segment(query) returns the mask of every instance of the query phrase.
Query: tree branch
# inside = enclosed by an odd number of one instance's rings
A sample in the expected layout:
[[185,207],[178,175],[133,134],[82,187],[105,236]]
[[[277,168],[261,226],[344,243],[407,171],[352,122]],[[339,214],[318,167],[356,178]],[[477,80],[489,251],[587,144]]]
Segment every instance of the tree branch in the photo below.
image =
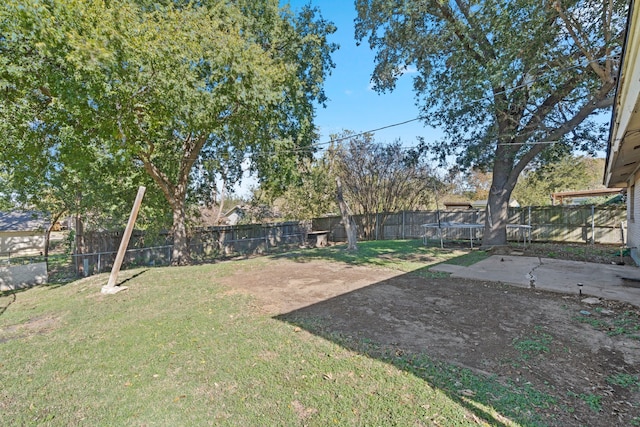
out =
[[[610,83],[603,86],[598,93],[575,114],[572,118],[565,122],[560,126],[550,131],[547,137],[549,141],[556,141],[572,130],[581,123],[590,115],[595,111],[599,109],[604,108],[613,104],[613,97],[605,97],[611,92],[616,83]],[[526,153],[521,157],[514,167],[510,175],[509,180],[515,182],[528,163],[532,161],[546,146],[543,144],[536,144]]]
[[208,138],[208,135],[200,135],[194,141],[192,134],[190,134],[184,142],[185,149],[181,160],[179,176],[179,185],[186,184],[187,181],[192,168],[196,160]]
[[587,49],[576,32],[574,26],[579,27],[571,18],[567,16],[564,10],[562,9],[560,0],[556,0],[553,5],[566,27],[566,28],[574,42],[579,49],[587,59],[589,61],[589,65],[600,78],[604,82],[608,81],[609,79],[605,70],[601,67],[599,65],[589,49]]
[[454,32],[460,41],[465,47],[467,51],[471,54],[476,61],[480,64],[486,63],[487,59],[480,55],[476,49],[469,43],[469,39],[460,29],[461,24],[459,20],[454,16],[452,11],[446,2],[436,2],[436,4],[441,13],[442,18],[443,18],[452,25]]
[[518,132],[518,136],[515,138],[515,142],[521,143],[526,141],[526,140],[531,133],[539,128],[542,122],[558,103],[562,101],[565,97],[573,91],[579,82],[578,76],[573,75],[559,88],[552,93],[537,107],[524,127]]
[[175,204],[174,191],[174,187],[167,175],[162,172],[153,162],[151,159],[151,153],[141,152],[139,157],[143,164],[144,169],[145,169],[160,188],[168,202],[173,207]]

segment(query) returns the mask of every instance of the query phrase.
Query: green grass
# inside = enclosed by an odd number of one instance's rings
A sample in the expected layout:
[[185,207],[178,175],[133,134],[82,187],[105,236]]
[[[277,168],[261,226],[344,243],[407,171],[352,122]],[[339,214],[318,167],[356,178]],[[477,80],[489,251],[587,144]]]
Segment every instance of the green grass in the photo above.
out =
[[[605,263],[621,261],[621,256],[629,256],[629,250],[621,248],[615,245],[609,245],[601,244],[597,245],[573,243],[555,243],[533,242],[527,246],[525,252],[537,254],[544,257],[551,258],[577,260],[603,262]],[[512,243],[511,247],[517,250],[517,246]]]
[[633,391],[640,391],[640,379],[638,375],[634,375],[623,373],[619,373],[607,377],[607,382],[611,384],[617,385],[623,388],[627,388]]
[[553,337],[550,335],[541,331],[538,327],[536,327],[533,335],[519,339],[514,339],[512,344],[514,348],[520,352],[520,356],[523,360],[527,360],[534,356],[543,354],[544,353],[549,353],[549,347],[553,341]]
[[[511,380],[477,374],[468,369],[435,360],[423,354],[406,353],[394,347],[386,347],[362,340],[357,340],[352,337],[331,333],[322,323],[312,319],[288,319],[293,323],[320,336],[324,336],[341,345],[373,358],[382,360],[400,369],[426,381],[429,386],[442,390],[462,401],[474,410],[475,414],[485,420],[494,421],[501,426],[521,425],[532,426],[546,426],[549,420],[541,414],[558,403],[555,397],[534,387],[530,383],[518,384]],[[446,421],[441,425],[456,425]]]
[[602,409],[602,402],[601,404],[602,397],[598,395],[592,394],[588,394],[580,393],[582,394],[577,394],[573,392],[567,392],[568,396],[578,398],[584,402],[593,412],[600,412]]
[[576,322],[589,324],[595,329],[606,332],[608,336],[624,335],[630,338],[640,340],[640,316],[636,313],[632,311],[627,311],[611,316],[601,316],[600,311],[596,309],[596,313],[602,317],[590,316],[577,316],[573,318]]
[[411,272],[426,277],[447,277],[448,273],[430,272],[428,268],[432,266],[443,262],[458,265],[468,266],[488,257],[485,251],[453,250],[425,246],[421,240],[387,240],[385,241],[370,241],[358,242],[358,251],[353,252],[347,251],[344,244],[323,248],[308,249],[290,252],[281,256],[296,259],[317,259],[335,261],[356,265],[374,266],[394,269],[406,272]]
[[478,418],[490,425],[539,425],[535,409],[549,405],[549,397],[530,387],[508,385],[420,355],[395,355],[364,341],[349,346],[339,338],[312,333],[293,324],[270,317],[257,310],[251,297],[217,286],[216,280],[239,268],[258,269],[269,259],[256,259],[191,267],[130,270],[120,273],[130,290],[113,295],[100,295],[100,287],[106,283],[107,275],[94,276],[63,286],[38,288],[0,296],[0,425],[42,425],[63,426],[86,425],[277,425],[281,426],[374,425],[439,425],[456,426],[477,425]]

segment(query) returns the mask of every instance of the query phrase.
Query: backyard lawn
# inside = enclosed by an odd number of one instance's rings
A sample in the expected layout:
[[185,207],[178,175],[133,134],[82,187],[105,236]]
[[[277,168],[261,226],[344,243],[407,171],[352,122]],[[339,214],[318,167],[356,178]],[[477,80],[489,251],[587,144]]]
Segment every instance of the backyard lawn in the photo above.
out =
[[358,255],[333,247],[200,266],[127,270],[120,275],[130,290],[113,295],[99,294],[108,275],[93,276],[61,286],[51,285],[0,295],[0,425],[257,425],[290,426],[362,425],[439,426],[472,425],[640,425],[640,381],[637,368],[640,357],[640,322],[636,308],[611,302],[604,306],[611,314],[580,319],[580,300],[491,283],[452,280],[442,274],[429,273],[428,265],[439,262],[473,263],[485,253],[425,248],[415,241],[362,242]]

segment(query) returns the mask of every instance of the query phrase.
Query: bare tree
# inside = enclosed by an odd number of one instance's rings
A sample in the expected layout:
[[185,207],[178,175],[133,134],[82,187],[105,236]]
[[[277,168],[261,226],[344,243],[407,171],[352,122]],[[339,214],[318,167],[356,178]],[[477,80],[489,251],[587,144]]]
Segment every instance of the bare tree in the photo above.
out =
[[338,139],[342,141],[339,145],[332,146],[330,150],[334,165],[334,172],[341,180],[345,198],[353,210],[354,214],[363,216],[363,234],[366,239],[374,238],[376,224],[384,224],[389,214],[405,210],[420,208],[427,204],[432,195],[434,177],[431,170],[420,158],[417,152],[404,148],[399,140],[386,146],[375,142],[372,134],[368,133],[358,135],[346,130]]

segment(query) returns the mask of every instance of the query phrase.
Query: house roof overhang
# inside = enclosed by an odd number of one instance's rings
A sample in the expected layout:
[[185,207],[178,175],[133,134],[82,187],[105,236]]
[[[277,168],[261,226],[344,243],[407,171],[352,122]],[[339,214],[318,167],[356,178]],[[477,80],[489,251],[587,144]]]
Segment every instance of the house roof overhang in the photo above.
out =
[[628,23],[621,63],[618,83],[611,122],[604,179],[604,184],[611,188],[621,188],[626,187],[628,181],[640,167],[640,43],[640,27],[637,23],[640,19],[640,12],[635,1],[632,1],[629,7]]
[[551,194],[552,200],[555,204],[556,201],[562,204],[565,199],[585,197],[593,197],[614,195],[623,193],[625,189],[615,187],[613,188],[596,189],[586,190],[570,191],[556,192]]

